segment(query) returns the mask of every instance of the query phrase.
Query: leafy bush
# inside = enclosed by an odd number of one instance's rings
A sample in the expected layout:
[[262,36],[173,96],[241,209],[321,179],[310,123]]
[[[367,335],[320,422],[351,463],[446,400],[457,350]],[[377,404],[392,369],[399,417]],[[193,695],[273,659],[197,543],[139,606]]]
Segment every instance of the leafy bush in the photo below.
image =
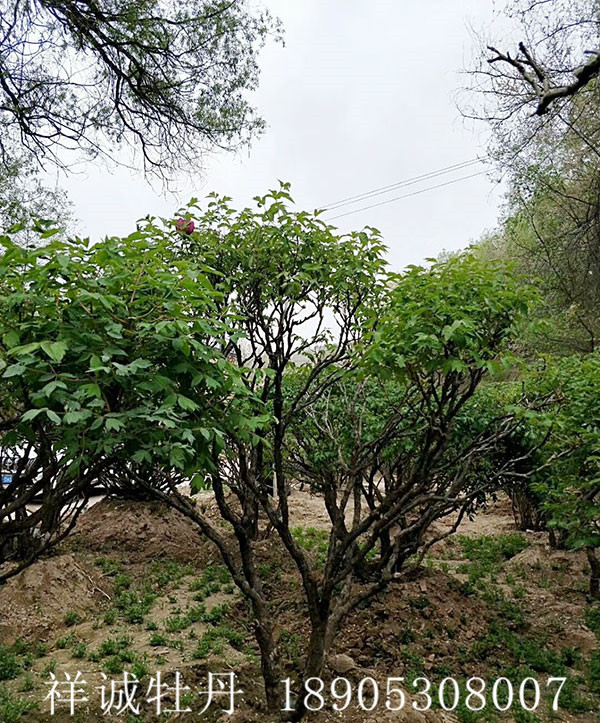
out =
[[[0,507],[0,553],[32,560],[41,538],[33,536],[31,515],[19,515],[15,524],[13,505],[17,501],[23,510],[35,495],[41,495],[44,506],[54,506],[42,516],[51,529],[43,529],[47,545],[62,534],[61,512],[71,504],[85,504],[81,494],[94,480],[127,495],[149,496],[143,485],[165,486],[166,473],[192,476],[198,469],[204,470],[215,445],[222,445],[224,430],[229,422],[240,427],[237,405],[250,393],[242,386],[231,394],[242,371],[222,357],[217,347],[231,329],[227,315],[218,318],[213,312],[215,292],[202,265],[173,251],[175,230],[149,222],[125,239],[110,238],[93,245],[83,239],[57,240],[45,232],[39,246],[20,247],[9,235],[0,236],[0,371],[2,376],[0,448],[11,451],[18,472]],[[17,465],[24,449],[36,459],[36,465]],[[97,563],[109,575],[117,574],[118,566],[108,560]]]
[[533,486],[543,500],[542,504],[549,517],[549,526],[569,547],[586,550],[591,569],[590,592],[595,597],[600,597],[600,562],[596,556],[596,550],[600,545],[600,410],[597,401],[600,397],[600,354],[594,353],[583,358],[573,357],[548,361],[544,369],[531,374],[527,382],[527,389],[539,396],[548,395],[552,402],[544,417],[537,419],[535,430],[538,440],[548,438],[537,459],[546,465],[535,477]]

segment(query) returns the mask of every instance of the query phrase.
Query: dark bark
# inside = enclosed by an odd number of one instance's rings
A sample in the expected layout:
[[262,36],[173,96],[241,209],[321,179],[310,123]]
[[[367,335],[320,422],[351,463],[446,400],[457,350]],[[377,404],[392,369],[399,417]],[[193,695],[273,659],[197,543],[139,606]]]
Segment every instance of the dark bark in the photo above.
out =
[[589,547],[586,550],[587,557],[590,567],[590,576],[589,591],[592,598],[596,600],[600,600],[600,561],[596,555],[596,549]]

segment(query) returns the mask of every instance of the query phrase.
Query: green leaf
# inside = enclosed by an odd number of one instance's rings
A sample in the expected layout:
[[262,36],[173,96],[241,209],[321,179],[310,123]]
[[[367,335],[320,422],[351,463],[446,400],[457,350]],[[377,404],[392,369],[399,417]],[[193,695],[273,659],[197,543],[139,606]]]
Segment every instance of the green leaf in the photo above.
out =
[[56,389],[60,389],[67,390],[67,385],[63,382],[59,380],[55,380],[50,382],[43,387],[41,391],[46,397],[50,396]]
[[101,390],[99,385],[94,383],[84,385],[80,388],[83,396],[88,397],[95,397],[101,400],[102,396]]
[[44,352],[55,362],[60,363],[64,357],[65,354],[68,349],[68,345],[63,341],[49,342],[44,340],[40,345]]
[[25,422],[30,421],[38,416],[42,412],[47,410],[43,409],[30,409],[24,413],[21,417],[21,421]]
[[125,426],[121,420],[111,417],[107,417],[105,420],[105,428],[110,431],[119,431]]
[[[40,234],[40,238],[44,239],[49,238],[55,235],[61,231],[61,229],[59,228],[54,228],[46,231]],[[61,256],[63,255],[58,255]]]
[[27,367],[21,364],[17,363],[18,364],[13,364],[7,367],[3,374],[3,378],[8,378],[22,375],[26,370],[27,372]]
[[110,371],[109,367],[105,366],[98,355],[94,354],[91,357],[88,371],[92,372],[96,372],[101,371],[108,372]]
[[135,372],[141,370],[146,369],[152,366],[152,362],[147,359],[140,358],[136,359],[129,364],[129,367]]
[[177,395],[177,403],[181,409],[188,411],[194,411],[198,408],[198,404],[192,400],[182,395]]
[[63,422],[68,425],[76,423],[90,417],[92,413],[88,410],[77,410],[73,411],[70,411],[64,414],[63,418]]
[[10,349],[11,348],[16,347],[19,343],[20,338],[18,334],[14,331],[11,331],[4,333],[2,338],[4,346]]
[[24,345],[15,347],[10,349],[9,352],[12,355],[16,356],[25,355],[29,354],[34,351],[40,347],[40,342],[34,342]]
[[144,462],[152,463],[152,457],[148,450],[144,449],[140,449],[133,454],[132,458],[136,463],[140,464]]
[[47,409],[45,410],[46,414],[51,421],[58,425],[62,424],[61,423],[60,417],[53,410]]

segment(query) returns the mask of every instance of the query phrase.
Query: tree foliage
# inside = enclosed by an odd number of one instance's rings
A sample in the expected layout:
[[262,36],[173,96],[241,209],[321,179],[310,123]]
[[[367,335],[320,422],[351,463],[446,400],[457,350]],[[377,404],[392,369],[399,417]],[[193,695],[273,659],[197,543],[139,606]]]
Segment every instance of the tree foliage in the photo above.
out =
[[597,556],[600,542],[600,412],[598,405],[600,394],[600,360],[595,353],[583,358],[573,356],[556,360],[549,360],[543,368],[530,374],[526,381],[529,394],[544,395],[552,399],[553,403],[542,416],[531,420],[533,425],[528,432],[530,444],[537,444],[543,437],[546,443],[536,451],[537,463],[543,462],[543,467],[534,476],[531,486],[541,507],[546,513],[549,525],[555,537],[568,547],[586,550],[591,568],[590,593],[600,599],[600,562]]
[[[280,703],[275,619],[256,558],[264,529],[271,529],[299,572],[310,618],[311,632],[302,676],[319,675],[325,657],[346,614],[366,598],[384,588],[404,562],[423,545],[423,535],[433,521],[451,511],[466,511],[483,489],[468,472],[517,423],[510,415],[468,432],[460,442],[452,433],[457,417],[505,347],[529,301],[502,264],[495,268],[469,257],[396,276],[386,274],[379,235],[372,230],[341,236],[314,215],[290,210],[288,190],[285,186],[256,200],[257,208],[234,211],[226,199],[214,198],[201,216],[193,206],[181,216],[194,222],[194,231],[180,234],[181,253],[213,268],[212,283],[220,293],[219,314],[237,319],[237,333],[223,338],[221,352],[247,371],[242,380],[262,407],[262,433],[245,442],[232,429],[224,453],[216,452],[209,476],[221,516],[233,527],[233,541],[183,495],[158,495],[188,516],[217,545],[237,584],[252,604],[268,706],[274,710]],[[332,528],[324,571],[295,537],[290,509],[295,483],[307,481],[323,497]]]
[[[164,474],[158,478],[168,489],[169,473],[190,476],[208,464],[215,448],[223,447],[223,429],[231,422],[242,436],[243,432],[231,394],[242,404],[244,387],[239,384],[240,371],[221,356],[216,347],[226,329],[213,315],[216,295],[202,268],[171,254],[169,234],[149,224],[125,239],[111,238],[92,246],[86,240],[47,241],[43,247],[23,249],[6,236],[2,237],[3,252],[0,258],[0,365],[2,372],[0,391],[0,444],[3,468],[13,474],[13,482],[0,490],[0,548],[5,555],[22,557],[25,565],[44,548],[60,539],[83,505],[89,489],[106,475],[126,471],[133,485],[140,474],[155,484],[152,470],[159,468]],[[26,505],[41,502],[34,514],[27,514]],[[51,238],[53,230],[46,230],[41,236]]]
[[0,9],[0,154],[5,164],[12,162],[15,147],[26,150],[35,160],[65,164],[69,159],[64,150],[117,158],[115,148],[127,142],[140,152],[146,170],[161,175],[195,167],[204,150],[247,143],[263,126],[246,97],[246,91],[256,88],[258,78],[257,53],[269,32],[277,33],[277,25],[266,11],[256,11],[242,0],[188,0],[176,3],[153,0],[144,3],[115,0],[84,3],[73,0],[40,0],[33,2],[2,0]]
[[10,229],[12,238],[18,238],[21,243],[32,243],[39,239],[39,234],[45,230],[43,226],[54,229],[58,225],[66,228],[73,224],[70,204],[65,194],[57,189],[51,189],[43,184],[32,166],[22,160],[13,162],[7,167],[0,167],[0,234]]
[[[600,7],[597,1],[569,0],[544,0],[532,3],[521,0],[505,4],[504,15],[511,32],[508,39],[489,37],[487,32],[478,35],[478,57],[470,69],[474,81],[472,88],[477,92],[479,105],[468,113],[490,122],[496,140],[494,152],[507,161],[532,149],[534,139],[566,134],[570,129],[582,134],[598,103],[598,86],[600,35]],[[498,50],[501,45],[510,45],[509,50]]]
[[[577,0],[549,0],[545,2],[509,4],[506,11],[521,39],[519,53],[497,52],[499,39],[481,39],[480,63],[474,71],[481,104],[474,114],[487,121],[492,131],[491,153],[499,168],[510,179],[505,216],[495,243],[495,253],[518,261],[525,275],[537,281],[543,293],[543,300],[537,315],[546,321],[542,334],[533,343],[546,351],[564,353],[592,351],[597,347],[600,324],[598,313],[599,285],[599,230],[600,208],[598,162],[600,156],[599,91],[598,78],[589,69],[598,65],[597,52],[586,56],[584,50],[596,51],[600,43],[600,11],[598,3],[582,3]],[[586,81],[572,84],[569,76]]]

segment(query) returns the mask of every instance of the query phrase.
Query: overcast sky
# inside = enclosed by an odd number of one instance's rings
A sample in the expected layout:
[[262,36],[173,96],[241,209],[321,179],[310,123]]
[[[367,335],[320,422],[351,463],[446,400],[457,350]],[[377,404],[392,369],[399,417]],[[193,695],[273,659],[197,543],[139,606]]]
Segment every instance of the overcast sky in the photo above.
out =
[[[203,197],[212,190],[232,196],[238,205],[249,203],[252,197],[276,186],[278,179],[289,181],[298,207],[312,210],[335,201],[485,155],[485,133],[466,126],[455,105],[454,94],[467,82],[461,72],[472,52],[472,39],[467,26],[483,27],[490,23],[494,9],[493,0],[264,0],[264,4],[284,22],[285,46],[270,44],[260,55],[261,87],[251,98],[268,124],[266,134],[241,155],[222,154],[209,157],[193,181],[182,181],[176,195],[161,195],[160,189],[152,189],[141,177],[126,170],[89,169],[86,174],[60,181],[74,202],[81,232],[94,238],[133,231],[136,219],[147,215],[169,215],[192,196]],[[389,260],[396,269],[438,254],[441,250],[461,248],[496,224],[501,197],[500,186],[485,174],[335,220],[343,231],[370,225],[379,228],[389,249]],[[481,169],[477,165],[338,210],[337,214],[474,173]]]

